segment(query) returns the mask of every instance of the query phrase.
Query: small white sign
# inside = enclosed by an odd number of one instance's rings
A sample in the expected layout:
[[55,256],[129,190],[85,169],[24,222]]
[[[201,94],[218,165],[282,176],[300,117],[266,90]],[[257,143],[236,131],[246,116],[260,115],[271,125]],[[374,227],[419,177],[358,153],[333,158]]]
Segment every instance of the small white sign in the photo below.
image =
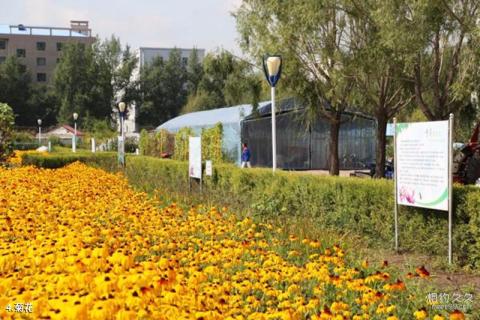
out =
[[200,179],[202,178],[202,170],[201,149],[201,138],[199,137],[189,137],[189,177]]
[[401,123],[397,123],[395,128],[396,136],[396,157],[395,170],[397,170],[397,204],[448,211],[449,187],[449,121],[435,121],[433,122]]
[[206,160],[206,167],[205,165],[206,175],[208,176],[212,176],[213,172],[212,165],[212,161],[210,160]]

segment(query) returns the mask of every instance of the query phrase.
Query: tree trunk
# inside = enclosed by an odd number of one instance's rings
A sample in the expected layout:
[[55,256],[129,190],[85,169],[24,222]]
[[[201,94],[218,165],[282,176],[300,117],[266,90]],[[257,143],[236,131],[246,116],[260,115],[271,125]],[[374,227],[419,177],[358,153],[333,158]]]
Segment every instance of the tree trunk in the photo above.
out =
[[384,177],[385,171],[385,165],[386,143],[386,135],[387,119],[386,115],[382,114],[377,116],[376,140],[376,158],[375,177],[380,178]]
[[329,175],[339,175],[339,162],[338,147],[339,141],[340,119],[340,112],[335,115],[336,120],[330,120],[330,130],[329,153]]

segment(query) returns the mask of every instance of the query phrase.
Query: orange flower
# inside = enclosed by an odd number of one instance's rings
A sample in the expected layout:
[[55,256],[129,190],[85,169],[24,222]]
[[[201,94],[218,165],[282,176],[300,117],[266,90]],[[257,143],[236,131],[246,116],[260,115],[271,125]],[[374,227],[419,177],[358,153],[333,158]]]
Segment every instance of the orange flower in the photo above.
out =
[[420,277],[424,278],[429,277],[430,274],[424,266],[423,265],[420,267],[416,268],[416,272]]
[[464,320],[465,318],[464,314],[462,314],[464,313],[458,310],[454,310],[454,311],[450,313],[449,319],[452,320]]

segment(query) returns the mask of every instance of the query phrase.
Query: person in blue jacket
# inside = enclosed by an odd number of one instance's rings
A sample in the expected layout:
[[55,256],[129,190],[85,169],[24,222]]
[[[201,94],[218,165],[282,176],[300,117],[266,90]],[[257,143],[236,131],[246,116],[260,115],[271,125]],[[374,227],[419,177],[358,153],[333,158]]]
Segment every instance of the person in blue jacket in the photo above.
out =
[[241,164],[241,168],[245,168],[246,166],[249,168],[251,168],[250,159],[250,155],[251,157],[250,151],[247,145],[247,143],[243,143],[242,146]]

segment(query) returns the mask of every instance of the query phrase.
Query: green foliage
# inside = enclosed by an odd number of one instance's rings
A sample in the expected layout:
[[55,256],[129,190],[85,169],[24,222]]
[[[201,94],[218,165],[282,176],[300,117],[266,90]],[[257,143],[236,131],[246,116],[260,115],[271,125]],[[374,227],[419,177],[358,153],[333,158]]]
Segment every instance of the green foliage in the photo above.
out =
[[186,128],[182,128],[175,134],[174,151],[173,158],[177,160],[181,160],[185,161],[188,160],[189,137],[194,135],[193,134],[193,130],[188,127],[184,127]]
[[429,120],[447,120],[449,113],[455,113],[469,103],[471,90],[478,89],[478,72],[479,58],[478,47],[480,39],[478,31],[478,22],[480,15],[478,8],[478,1],[472,0],[458,2],[453,0],[440,1],[432,0],[415,1],[411,0],[383,1],[373,16],[382,26],[380,33],[382,42],[389,48],[399,48],[401,53],[407,62],[406,69],[409,75],[409,79],[414,85],[416,103]]
[[93,120],[90,131],[91,135],[96,139],[96,144],[105,143],[107,140],[115,138],[117,136],[117,132],[113,129],[108,121],[104,120]]
[[164,61],[160,56],[141,70],[140,91],[142,99],[139,104],[138,115],[138,121],[143,126],[154,127],[178,115],[182,106],[185,104],[187,97],[187,91],[186,87],[187,75],[186,67],[182,61],[180,51],[177,49],[172,51],[167,61]]
[[156,157],[163,157],[167,155],[172,155],[174,152],[174,135],[170,133],[165,129],[161,129],[160,131],[153,133],[149,133],[145,130],[141,130],[140,138],[139,142],[140,154],[145,155]]
[[23,131],[15,131],[12,135],[12,146],[13,150],[34,150],[38,148],[39,146],[38,139],[33,135],[29,132]]
[[12,140],[14,120],[14,114],[12,108],[8,104],[4,103],[0,103],[0,163],[4,161],[11,155],[12,151]]
[[221,123],[217,123],[214,127],[202,130],[202,136],[201,134],[202,144],[202,158],[205,160],[211,160],[215,163],[220,163],[223,161],[222,150],[222,145],[223,127]]
[[202,72],[197,72],[203,76],[199,79],[195,78],[198,81],[197,90],[189,93],[188,100],[181,113],[186,113],[205,110],[208,110],[225,106],[230,106],[245,103],[255,104],[259,102],[262,93],[261,76],[253,71],[252,67],[249,63],[234,56],[229,52],[224,50],[214,53],[209,53],[204,59]]
[[58,118],[59,122],[71,123],[71,119],[73,112],[79,113],[79,122],[85,121],[89,118],[98,119],[105,119],[110,117],[112,107],[115,103],[115,93],[122,91],[124,95],[123,100],[128,103],[133,97],[127,98],[133,85],[130,81],[130,77],[137,62],[135,56],[131,54],[129,46],[123,51],[119,39],[113,37],[102,42],[98,41],[91,46],[71,43],[63,47],[62,57],[55,70],[54,88],[60,104]]
[[41,153],[28,153],[22,155],[22,165],[31,165],[44,168],[59,168],[71,163],[78,161],[86,164],[103,168],[107,170],[113,170],[117,168],[117,154],[114,152],[107,152],[93,153],[79,150],[75,153],[69,152],[47,153],[49,154]]
[[[33,113],[31,107],[28,103],[28,98],[31,91],[31,86],[30,75],[20,63],[20,62],[15,56],[10,56],[2,63],[0,63],[0,101],[8,104],[12,107],[14,114],[18,116],[16,120],[17,125],[25,125],[31,123],[36,122],[36,118],[31,114]],[[32,106],[34,111],[36,110],[36,106]]]

